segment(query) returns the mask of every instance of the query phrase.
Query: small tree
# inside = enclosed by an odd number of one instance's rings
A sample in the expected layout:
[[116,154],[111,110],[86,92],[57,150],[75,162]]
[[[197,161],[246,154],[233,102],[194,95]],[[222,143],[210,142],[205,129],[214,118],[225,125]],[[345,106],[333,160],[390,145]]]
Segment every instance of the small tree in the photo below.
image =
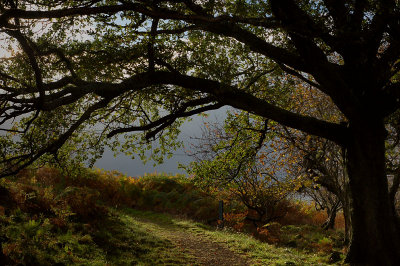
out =
[[335,221],[338,210],[339,212],[342,208],[342,204],[339,198],[335,194],[330,192],[326,188],[317,186],[314,188],[307,188],[301,192],[308,196],[312,198],[315,203],[317,210],[326,210],[327,216],[328,216],[327,220],[323,223],[322,227],[325,229],[334,229]]
[[187,170],[194,175],[199,185],[207,187],[218,187],[227,189],[232,193],[249,209],[257,213],[257,217],[246,217],[255,223],[264,224],[282,217],[286,214],[283,206],[288,198],[301,184],[300,179],[293,179],[293,166],[287,163],[284,154],[278,155],[270,145],[268,139],[273,138],[268,128],[269,122],[244,112],[239,113],[230,113],[223,128],[217,124],[208,124],[198,144],[194,146],[194,151],[191,155],[198,160],[188,166]]

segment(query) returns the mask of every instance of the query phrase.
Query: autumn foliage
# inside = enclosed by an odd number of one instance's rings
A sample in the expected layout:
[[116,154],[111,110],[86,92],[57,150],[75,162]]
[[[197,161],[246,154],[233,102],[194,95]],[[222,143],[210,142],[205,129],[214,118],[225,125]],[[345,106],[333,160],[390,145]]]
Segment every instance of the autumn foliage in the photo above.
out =
[[[270,244],[289,245],[293,242],[291,230],[286,229],[294,225],[307,228],[300,232],[305,235],[304,239],[296,239],[296,243],[302,248],[327,252],[332,250],[333,241],[323,239],[325,233],[321,233],[312,242],[314,246],[306,244],[309,235],[325,221],[326,214],[316,211],[312,203],[297,202],[286,200],[280,202],[275,209],[278,218],[268,223],[254,223],[250,217],[256,215],[255,211],[248,208],[229,190],[217,191],[205,191],[196,186],[192,180],[183,176],[170,176],[162,174],[152,174],[137,178],[129,177],[117,172],[83,169],[79,176],[68,176],[53,168],[41,168],[37,170],[25,170],[15,177],[2,180],[2,197],[0,197],[0,233],[8,240],[2,244],[3,254],[8,259],[15,263],[29,260],[26,256],[32,256],[31,263],[37,263],[44,255],[44,251],[49,249],[65,255],[66,260],[72,263],[73,255],[68,253],[67,243],[60,246],[51,246],[53,242],[51,236],[55,232],[64,232],[66,238],[72,237],[69,232],[80,229],[83,233],[72,240],[77,246],[88,237],[94,229],[100,226],[102,221],[111,215],[110,208],[124,208],[128,207],[169,213],[182,216],[214,225],[220,224],[229,229],[253,234],[257,238]],[[218,221],[218,201],[223,198],[225,207],[224,221]],[[313,226],[311,230],[308,226]]]

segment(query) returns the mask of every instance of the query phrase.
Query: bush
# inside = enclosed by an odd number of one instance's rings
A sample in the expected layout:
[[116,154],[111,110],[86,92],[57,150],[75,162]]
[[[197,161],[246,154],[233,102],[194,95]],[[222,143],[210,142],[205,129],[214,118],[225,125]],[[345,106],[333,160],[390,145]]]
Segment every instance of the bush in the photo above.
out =
[[316,247],[319,251],[324,253],[328,253],[332,252],[333,247],[333,243],[332,240],[326,237],[324,237],[320,239],[316,245]]
[[247,216],[247,212],[243,212],[245,213],[224,213],[224,225],[232,228],[238,231],[243,231],[243,230],[245,223],[245,219]]
[[90,246],[90,234],[102,221],[110,216],[108,211],[110,207],[134,207],[138,209],[165,212],[185,216],[200,221],[217,222],[219,200],[224,198],[224,225],[238,231],[253,233],[255,237],[268,243],[327,253],[334,248],[341,249],[343,237],[334,232],[325,232],[319,227],[326,220],[324,212],[317,212],[312,203],[283,200],[275,207],[273,215],[277,217],[276,221],[265,224],[259,221],[256,228],[249,218],[257,216],[246,208],[229,190],[217,191],[205,191],[195,186],[191,180],[182,176],[150,175],[138,178],[128,177],[119,173],[88,169],[80,171],[79,176],[63,176],[58,170],[50,168],[42,168],[36,171],[26,169],[16,177],[2,180],[0,190],[8,198],[0,197],[0,214],[2,218],[0,238],[7,240],[3,247],[3,252],[17,264],[26,258],[31,264],[43,265],[46,257],[45,249],[49,250],[49,256],[58,256],[59,259],[52,259],[50,265],[59,262],[68,264],[84,261],[85,257],[81,252]]
[[2,251],[14,264],[33,265],[44,265],[67,264],[86,263],[94,257],[101,258],[103,254],[98,253],[90,241],[90,236],[70,231],[61,232],[55,229],[48,218],[38,217],[31,218],[28,214],[23,212],[19,209],[15,209],[10,216],[1,216],[0,231],[1,235],[8,240],[2,244]]
[[261,240],[270,244],[276,244],[280,243],[281,239],[281,224],[276,222],[272,222],[265,225],[261,227],[258,227],[256,233],[253,234],[255,237]]
[[288,205],[286,214],[278,220],[281,224],[286,225],[306,225],[306,224],[310,225],[321,226],[326,221],[327,217],[326,212],[321,211],[317,211],[315,207],[313,202],[297,201],[298,202],[293,202],[289,205]]

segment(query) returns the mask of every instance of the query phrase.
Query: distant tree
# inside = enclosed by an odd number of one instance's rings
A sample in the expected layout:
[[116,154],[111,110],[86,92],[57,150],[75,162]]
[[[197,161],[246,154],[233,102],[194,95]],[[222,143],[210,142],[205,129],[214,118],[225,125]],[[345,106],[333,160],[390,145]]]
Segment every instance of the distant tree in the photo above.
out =
[[[169,145],[174,146],[180,118],[228,105],[313,135],[330,140],[343,147],[350,192],[352,235],[347,261],[360,264],[395,265],[400,261],[400,228],[389,194],[385,160],[386,152],[385,143],[387,134],[384,121],[399,109],[400,101],[398,73],[400,53],[400,2],[393,0],[298,0],[269,0],[261,1],[227,0],[223,1],[205,0],[156,0],[152,1],[136,0],[9,0],[0,2],[0,22],[2,45],[12,51],[1,60],[0,72],[1,86],[0,122],[5,133],[0,144],[4,149],[2,161],[3,176],[12,174],[50,154],[57,156],[58,151],[79,132],[102,123],[104,131],[100,141],[121,133],[145,131],[144,135],[129,135],[122,147],[127,153],[142,152],[147,148],[140,145],[147,139],[159,138],[161,145],[154,149],[154,154],[168,154]],[[346,124],[340,124],[286,110],[276,99],[279,94],[290,101],[280,89],[291,89],[282,73],[296,76],[328,96],[346,119]],[[110,146],[115,147],[119,139],[115,138]],[[27,118],[24,123],[17,125],[23,117]],[[58,117],[58,123],[53,122],[52,116]],[[46,130],[48,125],[54,127],[52,131]]]
[[[258,190],[253,186],[244,186],[247,182],[255,183],[270,184],[269,192],[275,188],[271,184],[271,180],[286,185],[286,195],[291,194],[301,186],[301,194],[306,194],[316,202],[316,206],[327,211],[328,219],[323,226],[327,228],[333,228],[336,214],[342,208],[343,204],[348,202],[348,181],[345,175],[345,165],[341,148],[330,141],[308,135],[298,131],[270,123],[270,127],[263,131],[254,122],[257,118],[250,119],[249,114],[241,113],[234,115],[229,115],[224,126],[212,125],[207,125],[199,143],[194,146],[194,154],[198,162],[190,164],[187,169],[208,185],[221,185],[221,179],[224,187],[231,182],[241,186],[246,193],[242,193],[243,201],[250,201],[246,199],[257,193],[251,190]],[[290,83],[295,88],[288,97],[292,98],[298,104],[292,105],[288,103],[287,109],[303,114],[312,115],[316,117],[325,116],[326,120],[340,123],[343,119],[331,100],[324,95],[304,84],[301,80],[294,78]],[[257,199],[258,206],[278,206],[278,201],[274,200],[273,193],[270,193],[270,199],[264,196]],[[348,240],[350,235],[349,206],[345,204],[346,240]],[[281,190],[276,185],[275,198],[280,198]],[[254,134],[262,134],[254,140]],[[257,213],[266,213],[263,209]],[[267,182],[264,175],[268,177]],[[292,182],[291,186],[287,185]]]
[[[275,133],[278,137],[277,152],[285,154],[288,162],[292,165],[296,165],[298,172],[301,177],[308,185],[301,188],[301,193],[305,193],[315,201],[318,208],[327,210],[328,219],[324,225],[325,228],[332,228],[336,217],[336,212],[343,208],[343,212],[345,217],[346,237],[346,242],[349,240],[351,232],[350,217],[350,207],[349,203],[350,197],[346,167],[343,150],[340,146],[329,140],[307,134],[303,132],[283,126],[279,126],[275,128]],[[298,79],[294,78],[292,82],[294,89],[291,93],[291,97],[297,104],[288,105],[287,109],[300,114],[315,117],[319,119],[339,124],[346,124],[346,119],[337,108],[329,97]]]
[[[280,136],[287,140],[286,144],[281,146],[280,152],[286,152],[290,158],[292,156],[303,158],[298,162],[303,170],[303,174],[313,181],[318,186],[308,186],[301,190],[312,197],[320,208],[327,210],[329,218],[325,224],[333,226],[335,214],[331,211],[343,208],[346,230],[346,242],[350,240],[351,230],[350,203],[351,199],[348,176],[346,171],[345,152],[341,147],[331,141],[322,139],[318,137],[313,137],[298,131],[283,127],[280,131]],[[330,121],[340,123],[344,123],[346,120],[335,107],[331,100],[317,91],[298,86],[298,93],[293,95],[301,103],[295,107],[297,112],[310,115]],[[398,125],[398,114],[396,113],[386,119],[385,124],[388,134],[386,141],[386,170],[389,183],[389,194],[391,201],[391,205],[395,210],[395,196],[399,188],[400,183],[399,158],[399,136],[400,128]]]
[[339,212],[342,208],[341,201],[336,195],[330,192],[324,187],[316,187],[311,189],[309,188],[305,191],[303,191],[306,195],[312,198],[316,205],[317,210],[326,210],[328,216],[327,220],[323,223],[322,227],[325,229],[334,229],[335,221],[338,210]]
[[274,136],[269,132],[268,121],[244,112],[229,113],[224,125],[214,124],[206,124],[206,128],[201,137],[196,139],[196,144],[193,144],[193,151],[188,153],[197,160],[189,164],[186,168],[189,174],[194,175],[197,184],[206,188],[220,188],[230,192],[250,210],[256,213],[257,217],[250,216],[245,217],[259,226],[283,217],[286,213],[287,203],[290,197],[303,184],[293,172],[294,168],[286,159],[284,154],[279,155],[273,150],[271,138]]
[[349,189],[348,179],[345,170],[345,164],[342,152],[340,148],[332,142],[317,140],[317,144],[322,145],[319,149],[319,152],[311,151],[306,155],[302,164],[303,165],[304,175],[313,180],[316,185],[314,187],[316,191],[311,191],[310,189],[306,189],[308,195],[310,196],[320,203],[320,207],[327,210],[328,218],[326,224],[328,229],[333,227],[337,211],[343,209],[345,224],[345,241],[347,244],[351,236],[350,206],[349,202],[351,199]]

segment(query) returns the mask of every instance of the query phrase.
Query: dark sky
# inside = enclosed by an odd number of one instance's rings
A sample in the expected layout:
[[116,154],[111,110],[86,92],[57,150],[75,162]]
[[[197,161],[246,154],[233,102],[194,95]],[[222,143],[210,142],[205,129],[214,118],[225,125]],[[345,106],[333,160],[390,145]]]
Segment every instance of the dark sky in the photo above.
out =
[[183,140],[185,147],[181,150],[175,151],[173,157],[165,160],[163,164],[153,167],[153,163],[151,160],[144,165],[139,158],[132,160],[130,157],[120,154],[115,158],[111,150],[106,150],[103,156],[94,166],[106,170],[116,170],[130,176],[141,176],[146,173],[161,172],[174,174],[177,173],[185,173],[183,169],[178,169],[178,163],[184,164],[188,163],[193,159],[185,154],[184,149],[190,149],[190,143],[194,143],[193,137],[200,137],[204,123],[223,122],[228,106],[215,111],[207,112],[208,117],[203,117],[197,116],[193,117],[192,121],[185,122],[181,128],[181,133],[178,139]]

